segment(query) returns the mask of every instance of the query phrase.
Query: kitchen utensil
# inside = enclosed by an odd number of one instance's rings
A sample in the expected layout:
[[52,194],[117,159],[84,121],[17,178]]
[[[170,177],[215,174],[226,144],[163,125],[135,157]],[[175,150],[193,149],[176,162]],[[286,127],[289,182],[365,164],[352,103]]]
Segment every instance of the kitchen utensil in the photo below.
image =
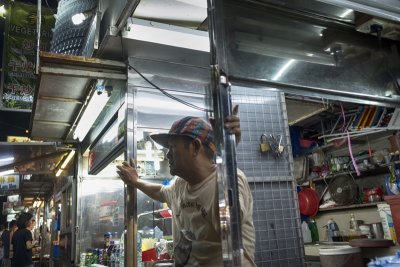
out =
[[300,213],[304,215],[313,217],[317,214],[319,206],[319,199],[317,193],[313,190],[309,188],[304,189],[298,193],[298,197],[299,203]]

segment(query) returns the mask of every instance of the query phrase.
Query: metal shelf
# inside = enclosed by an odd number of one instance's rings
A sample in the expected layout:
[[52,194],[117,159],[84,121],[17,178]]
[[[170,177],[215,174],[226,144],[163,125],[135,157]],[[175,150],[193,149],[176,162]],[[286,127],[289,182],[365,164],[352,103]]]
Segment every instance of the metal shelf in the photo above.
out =
[[[337,176],[342,175],[351,174],[355,178],[360,178],[369,176],[374,175],[383,174],[387,172],[388,174],[389,172],[390,171],[386,168],[392,164],[394,164],[394,162],[391,162],[391,163],[378,166],[372,169],[362,170],[360,176],[355,176],[354,174],[357,172],[353,171],[346,171],[334,173],[327,176],[326,175],[325,180],[329,180]],[[322,177],[318,178],[312,179],[313,182],[317,182],[324,181],[324,178]]]
[[318,212],[334,211],[339,210],[353,209],[360,208],[365,208],[377,206],[379,204],[385,204],[387,203],[383,201],[381,202],[366,203],[360,204],[355,204],[343,206],[339,206],[327,208],[320,208]]

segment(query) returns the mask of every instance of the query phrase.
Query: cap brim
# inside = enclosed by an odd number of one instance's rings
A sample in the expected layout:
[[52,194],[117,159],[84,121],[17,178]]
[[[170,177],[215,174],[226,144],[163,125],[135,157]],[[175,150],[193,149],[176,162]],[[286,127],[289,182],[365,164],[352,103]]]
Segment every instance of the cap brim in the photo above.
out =
[[161,145],[166,148],[169,148],[169,140],[173,137],[187,136],[188,137],[192,139],[193,139],[191,136],[183,134],[174,134],[162,133],[160,134],[156,134],[150,135],[151,139],[157,143]]
[[164,134],[156,134],[150,135],[151,139],[152,139],[157,143],[161,145],[166,148],[168,148],[169,147],[168,142],[171,137],[176,135],[162,133]]

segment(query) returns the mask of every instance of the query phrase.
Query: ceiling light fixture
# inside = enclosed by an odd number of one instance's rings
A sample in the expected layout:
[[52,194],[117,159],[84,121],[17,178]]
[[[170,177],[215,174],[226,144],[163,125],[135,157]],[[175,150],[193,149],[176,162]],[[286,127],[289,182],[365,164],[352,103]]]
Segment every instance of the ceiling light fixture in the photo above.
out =
[[72,18],[71,18],[74,25],[79,25],[83,23],[87,18],[84,14],[85,13],[80,13],[73,15]]
[[124,37],[127,38],[146,42],[155,43],[171,46],[206,52],[210,52],[209,36],[207,32],[171,25],[156,22],[133,18],[130,18],[127,25],[128,30],[124,31]]
[[109,98],[107,94],[105,93],[98,94],[97,92],[94,92],[88,103],[86,108],[82,116],[79,121],[73,134],[73,138],[82,141],[85,137],[89,131],[95,121],[107,103]]
[[71,18],[72,21],[74,25],[78,25],[82,24],[85,20],[92,16],[96,13],[96,8],[80,13],[74,14]]
[[64,171],[71,160],[75,154],[75,150],[71,150],[67,156],[63,161],[60,167],[57,171],[56,173],[56,177],[59,177],[63,171]]

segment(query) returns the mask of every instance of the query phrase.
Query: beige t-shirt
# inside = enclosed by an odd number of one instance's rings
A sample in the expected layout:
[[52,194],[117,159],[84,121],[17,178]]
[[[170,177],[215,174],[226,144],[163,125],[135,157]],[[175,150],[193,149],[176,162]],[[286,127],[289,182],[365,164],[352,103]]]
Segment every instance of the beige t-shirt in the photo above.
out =
[[[222,257],[220,227],[218,201],[217,173],[215,171],[202,182],[191,187],[184,179],[177,177],[171,185],[163,187],[161,192],[168,205],[173,213],[173,228],[174,250],[175,266],[219,266],[223,266]],[[243,173],[238,169],[239,198],[241,207],[241,221],[243,244],[244,249],[243,266],[255,266],[254,259],[254,250],[255,236],[252,216],[253,212],[253,204],[251,192],[247,181]]]

